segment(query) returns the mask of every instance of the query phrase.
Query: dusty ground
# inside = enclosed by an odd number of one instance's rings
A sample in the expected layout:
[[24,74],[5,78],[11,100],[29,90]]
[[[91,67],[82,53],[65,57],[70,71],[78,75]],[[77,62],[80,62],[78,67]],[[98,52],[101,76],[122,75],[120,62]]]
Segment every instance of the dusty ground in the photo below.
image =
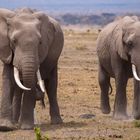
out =
[[[43,135],[47,134],[50,140],[62,140],[60,139],[69,140],[111,140],[115,139],[132,140],[140,140],[140,127],[133,125],[135,124],[133,120],[123,121],[116,121],[112,119],[112,113],[109,115],[103,115],[100,110],[100,96],[98,82],[97,80],[98,64],[96,53],[96,39],[98,33],[96,29],[87,27],[82,28],[72,27],[68,28],[64,27],[65,41],[65,45],[59,63],[59,75],[58,98],[59,103],[62,119],[63,117],[64,123],[61,125],[50,125],[49,118],[49,113],[48,101],[46,97],[47,108],[43,110],[37,105],[37,118]],[[0,132],[0,140],[36,140],[35,136],[34,131],[26,131],[18,130],[11,132]],[[128,92],[128,109],[129,115],[131,115],[133,94],[132,81],[129,81]],[[110,101],[113,109],[113,105],[115,94],[113,89],[113,93],[114,94],[110,95]],[[112,79],[112,83],[114,86],[114,82]]]

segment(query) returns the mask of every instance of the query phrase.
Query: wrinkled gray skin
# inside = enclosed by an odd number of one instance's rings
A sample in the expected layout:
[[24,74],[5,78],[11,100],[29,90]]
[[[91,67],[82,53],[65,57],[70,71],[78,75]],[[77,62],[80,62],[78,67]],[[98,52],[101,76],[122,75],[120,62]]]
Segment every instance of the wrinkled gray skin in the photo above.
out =
[[[128,117],[127,114],[127,105],[126,90],[127,82],[129,78],[133,77],[131,65],[133,64],[136,66],[138,75],[140,78],[140,21],[138,21],[137,17],[128,17],[128,16],[113,22],[106,26],[100,33],[97,42],[97,52],[99,60],[99,83],[101,91],[101,108],[102,112],[106,114],[110,113],[111,110],[109,102],[109,95],[110,77],[111,77],[115,78],[116,92],[113,117],[116,119],[125,119]],[[133,111],[133,115],[135,119],[140,119],[140,83],[136,80],[134,78],[134,94]]]
[[[42,79],[44,80],[47,93],[49,100],[50,105],[50,109],[51,123],[55,124],[63,122],[61,118],[57,101],[57,67],[58,59],[62,50],[64,40],[62,31],[59,25],[56,21],[44,14],[40,12],[35,12],[30,9],[17,10],[16,12],[11,11],[4,9],[0,9],[0,58],[4,63],[2,78],[3,78],[2,95],[1,105],[0,112],[0,130],[11,130],[15,129],[15,125],[13,122],[19,122],[21,129],[32,129],[34,126],[34,117],[33,112],[35,105],[36,98],[35,95],[37,84],[37,78],[36,73],[39,68],[40,70]],[[20,78],[24,86],[33,89],[30,91],[24,91],[19,88],[15,82],[13,74],[13,67],[15,67],[19,70],[20,74]],[[21,96],[22,98],[22,105],[21,102]]]

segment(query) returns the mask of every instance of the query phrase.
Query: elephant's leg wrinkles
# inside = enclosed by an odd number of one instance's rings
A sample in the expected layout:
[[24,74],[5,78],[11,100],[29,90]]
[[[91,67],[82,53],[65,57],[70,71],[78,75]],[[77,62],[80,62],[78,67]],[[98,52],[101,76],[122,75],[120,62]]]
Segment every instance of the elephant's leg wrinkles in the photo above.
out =
[[123,73],[121,72],[116,76],[115,80],[116,88],[116,94],[115,98],[114,111],[113,115],[115,119],[126,119],[128,118],[127,113],[127,104],[126,91],[126,87],[128,79],[124,72]]
[[30,92],[28,91],[24,91],[23,99],[22,99],[21,114],[20,119],[21,129],[32,129],[34,126],[34,112],[35,102],[35,98],[33,94],[31,93],[24,93],[26,92]]
[[99,70],[99,76],[98,74],[100,89],[101,87],[101,98],[100,96],[101,100],[101,107],[102,113],[106,114],[110,113],[111,108],[110,110],[109,97],[109,92],[110,78],[105,72],[100,65]]
[[12,81],[13,77],[12,75],[13,69],[12,71],[12,66],[5,64],[4,65],[3,72],[2,79],[3,77],[2,84],[2,97],[0,111],[0,130],[2,131],[6,131],[15,129],[15,128],[12,122],[12,106],[13,94],[14,90]]
[[18,87],[16,86],[14,93],[13,104],[12,103],[13,111],[13,123],[17,124],[19,120],[20,114],[21,105],[22,95],[22,90]]
[[57,77],[58,79],[57,74],[57,66],[52,70],[50,78],[47,80],[45,80],[45,86],[47,90],[47,94],[49,99],[50,109],[51,123],[54,124],[62,123],[62,119],[61,118],[59,109],[57,99]]

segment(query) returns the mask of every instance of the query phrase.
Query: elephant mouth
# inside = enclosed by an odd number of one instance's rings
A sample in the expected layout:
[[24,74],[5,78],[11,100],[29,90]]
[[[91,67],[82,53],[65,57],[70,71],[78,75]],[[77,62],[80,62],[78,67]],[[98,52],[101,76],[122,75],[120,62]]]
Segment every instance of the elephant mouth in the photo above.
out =
[[133,63],[132,65],[132,70],[134,78],[138,81],[140,81],[140,79],[137,73],[137,70],[135,65]]
[[[24,90],[28,90],[28,91],[32,89],[27,87],[26,87],[21,83],[19,74],[19,70],[15,67],[14,68],[14,78],[16,83],[20,88]],[[45,87],[44,82],[41,77],[41,75],[39,69],[38,69],[37,73],[37,77],[38,83],[42,92],[45,92]]]

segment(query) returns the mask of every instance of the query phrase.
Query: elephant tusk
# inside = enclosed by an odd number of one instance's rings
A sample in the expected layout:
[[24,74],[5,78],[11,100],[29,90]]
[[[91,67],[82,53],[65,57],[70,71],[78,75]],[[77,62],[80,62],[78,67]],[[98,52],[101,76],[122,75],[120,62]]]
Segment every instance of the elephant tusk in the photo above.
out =
[[21,89],[26,90],[31,90],[31,88],[27,88],[24,86],[22,84],[19,77],[19,73],[18,69],[14,67],[14,76],[16,83]]
[[37,77],[40,88],[42,92],[45,92],[45,87],[44,82],[41,77],[40,71],[38,69],[37,73]]
[[133,75],[136,80],[140,81],[140,79],[137,74],[136,69],[136,67],[133,63],[132,65],[132,69]]

